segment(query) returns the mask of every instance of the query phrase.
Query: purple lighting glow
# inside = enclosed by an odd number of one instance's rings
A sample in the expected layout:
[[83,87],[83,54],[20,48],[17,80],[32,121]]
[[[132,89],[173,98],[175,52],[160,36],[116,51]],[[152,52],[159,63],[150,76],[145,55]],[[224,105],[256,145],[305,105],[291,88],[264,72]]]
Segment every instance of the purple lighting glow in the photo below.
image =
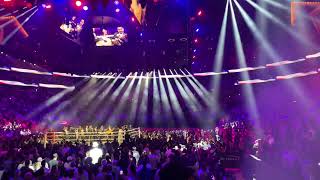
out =
[[119,7],[118,9],[117,7],[115,10],[116,13],[119,13],[120,11]]

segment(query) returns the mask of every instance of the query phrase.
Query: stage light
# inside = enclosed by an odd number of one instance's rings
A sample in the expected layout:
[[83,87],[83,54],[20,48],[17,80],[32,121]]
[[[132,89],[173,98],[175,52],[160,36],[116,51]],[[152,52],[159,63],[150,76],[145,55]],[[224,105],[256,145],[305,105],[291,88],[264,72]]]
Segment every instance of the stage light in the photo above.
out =
[[49,9],[52,7],[51,4],[42,4],[41,6],[44,8]]
[[[214,72],[221,72],[222,68],[223,61],[224,57],[224,53],[226,36],[227,28],[228,15],[229,9],[229,1],[227,1],[225,8],[222,24],[220,31],[217,49],[216,50],[214,61]],[[216,76],[214,76],[213,81],[211,85],[211,89],[213,89],[214,87],[215,91],[213,93],[213,97],[216,99],[220,96],[221,78],[220,74]],[[217,110],[220,108],[218,103],[217,106]]]
[[[191,107],[194,110],[192,111],[196,111],[198,109],[202,109],[201,105],[195,96],[192,92],[188,85],[183,81],[181,77],[178,77],[178,79],[185,90],[185,91],[188,95],[190,99],[192,104]],[[174,69],[175,74],[178,75],[178,72]],[[192,62],[193,65],[196,62]]]
[[119,13],[120,11],[119,7],[118,9],[117,7],[115,10],[116,13]]
[[267,10],[261,7],[255,2],[251,0],[244,0],[247,2],[258,11],[265,17],[272,21],[274,23],[278,25],[284,30],[288,32],[291,36],[305,45],[309,47],[318,47],[313,42],[306,40],[308,39],[301,35],[303,34],[298,34],[293,30],[287,27],[287,26],[281,19],[277,17],[273,14]]
[[[31,14],[27,17],[26,18],[21,24],[7,35],[3,40],[1,44],[1,45],[5,45],[17,32],[23,30],[21,31],[25,31],[23,27],[24,24],[28,22],[33,15],[38,11],[38,7],[36,10],[31,13],[33,14]],[[6,26],[7,25],[6,23],[10,23],[14,21],[9,20],[11,21],[9,21],[5,23],[0,26],[0,29],[2,26],[2,28]],[[31,9],[29,10],[33,10],[37,7],[35,6],[35,7]],[[21,17],[20,15],[15,18],[17,18]],[[25,13],[28,12],[27,10]],[[22,16],[24,14],[23,12]],[[51,4],[50,7],[51,9]]]
[[194,55],[193,58],[194,59],[197,57]]
[[196,32],[199,32],[201,30],[198,28],[197,27]]
[[196,38],[195,40],[194,38],[194,42],[197,43],[200,41]]
[[198,51],[196,50],[195,48],[193,51],[194,53]]
[[202,16],[203,14],[202,10],[199,10],[197,14],[198,16]]
[[166,86],[168,91],[170,103],[171,103],[171,107],[174,113],[174,114],[178,121],[174,123],[176,123],[176,125],[185,126],[186,122],[183,120],[185,119],[183,111],[181,105],[178,100],[177,96],[170,81],[168,76],[165,70],[163,70],[165,76],[165,80],[167,86]]
[[142,31],[140,34],[140,37],[144,36],[143,35]]
[[[142,94],[140,93],[142,88],[142,80],[144,76],[142,71],[140,75],[138,78],[138,82],[134,88],[133,87],[132,100],[131,105],[129,109],[130,109],[128,114],[128,118],[129,124],[133,123],[133,122],[136,117],[138,109],[139,104],[138,101]],[[135,78],[137,77],[132,77]]]
[[88,6],[83,6],[83,10],[87,11],[88,10]]
[[80,7],[82,4],[82,2],[80,1],[76,1],[75,5],[76,3],[76,6]]
[[[231,17],[233,30],[233,35],[235,40],[236,52],[238,59],[238,64],[240,68],[245,68],[247,67],[246,58],[245,56],[239,29],[234,10],[232,2],[234,1],[230,0]],[[261,135],[262,132],[259,120],[259,115],[256,102],[255,96],[253,92],[253,89],[251,85],[247,85],[242,87],[245,94],[246,106],[249,111],[249,114],[254,118],[252,119],[256,119],[256,123],[255,128],[258,135]],[[240,73],[241,80],[248,80],[251,78],[250,77],[249,73],[245,71]]]
[[[107,118],[109,119],[109,123],[112,124],[116,123],[117,119],[118,120],[121,115],[121,113],[125,108],[127,104],[127,101],[129,98],[135,83],[135,79],[136,80],[138,76],[138,72],[136,72],[133,74],[133,78],[131,75],[130,81],[125,86],[122,92],[120,93],[123,95],[118,96],[116,100],[117,101],[113,103],[114,108],[113,109],[111,112],[111,117]],[[128,75],[126,78],[128,79]]]
[[182,70],[180,68],[180,71],[186,78],[189,83],[193,89],[198,95],[208,108],[209,107],[215,107],[216,103],[217,105],[216,99],[213,98],[206,88],[204,88],[202,84],[189,72],[186,69],[187,73],[187,74]]
[[135,18],[133,17],[131,17],[131,21],[134,22],[135,22]]
[[114,3],[115,5],[119,5],[119,1],[117,0],[115,0]]
[[[158,74],[159,78],[154,79],[154,81],[159,80],[160,99],[161,109],[164,111],[161,111],[163,113],[165,120],[169,120],[169,122],[167,122],[169,127],[172,126],[170,127],[174,126],[173,122],[174,116],[171,105],[170,106],[169,96],[169,92],[167,92],[164,84],[162,76],[160,72],[160,70],[158,70]],[[157,111],[159,111],[159,110],[154,109]]]
[[4,2],[11,2],[11,0],[4,0]]
[[[155,117],[160,117],[161,111],[160,111],[162,106],[161,105],[160,99],[161,95],[159,89],[159,87],[157,81],[159,79],[156,79],[156,74],[155,69],[150,76],[154,79],[152,79],[152,87],[153,91],[152,102],[153,106],[152,104],[152,116]],[[160,123],[159,121],[155,119],[155,123],[156,125]]]

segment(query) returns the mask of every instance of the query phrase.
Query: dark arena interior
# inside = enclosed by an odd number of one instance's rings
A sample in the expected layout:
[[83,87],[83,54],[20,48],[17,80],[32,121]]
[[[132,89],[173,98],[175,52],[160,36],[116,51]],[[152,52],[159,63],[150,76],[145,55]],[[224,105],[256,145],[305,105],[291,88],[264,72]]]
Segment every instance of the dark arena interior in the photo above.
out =
[[320,180],[320,2],[313,0],[0,0],[0,179],[32,179],[131,180]]

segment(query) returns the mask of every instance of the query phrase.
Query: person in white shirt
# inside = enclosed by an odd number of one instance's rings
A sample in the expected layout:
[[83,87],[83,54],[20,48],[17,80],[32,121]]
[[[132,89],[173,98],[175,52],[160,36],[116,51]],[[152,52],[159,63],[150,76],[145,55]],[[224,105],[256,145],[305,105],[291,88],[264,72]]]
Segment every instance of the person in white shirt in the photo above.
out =
[[136,161],[136,166],[138,163],[140,158],[140,154],[136,149],[136,147],[131,148],[133,149],[132,154],[132,155],[135,159]]
[[64,163],[64,168],[68,170],[73,168],[71,166],[73,160],[74,159],[70,156],[67,157],[67,162]]
[[38,157],[37,160],[38,161],[33,164],[34,170],[35,171],[39,170],[41,167],[41,163],[43,159],[41,158],[43,157]]
[[99,143],[97,142],[93,142],[92,147],[92,148],[88,153],[88,157],[91,157],[92,159],[92,164],[94,164],[98,163],[99,158],[101,158],[103,154],[102,148],[101,150],[99,147]]
[[53,154],[53,160],[52,158],[49,162],[49,166],[51,170],[53,166],[58,166],[58,154],[56,153]]

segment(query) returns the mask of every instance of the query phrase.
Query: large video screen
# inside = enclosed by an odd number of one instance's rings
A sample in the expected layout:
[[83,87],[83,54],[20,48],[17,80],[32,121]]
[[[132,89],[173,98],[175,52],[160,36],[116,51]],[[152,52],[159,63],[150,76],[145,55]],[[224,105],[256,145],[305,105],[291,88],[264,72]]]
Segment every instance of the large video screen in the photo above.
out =
[[60,29],[65,32],[68,36],[70,38],[74,40],[79,40],[80,34],[85,24],[85,20],[81,18],[77,18],[76,16],[73,16],[69,19],[65,18],[64,22],[61,24]]
[[88,19],[80,18],[76,16],[71,16],[71,18],[66,17],[64,21],[60,26],[60,28],[66,36],[68,38],[76,43],[80,43],[81,32],[89,26],[85,23],[90,23],[90,34],[94,37],[95,45],[99,47],[104,46],[110,47],[113,46],[122,46],[128,42],[128,35],[124,26],[122,26],[120,22],[111,17],[103,16],[94,16]]
[[121,46],[128,42],[128,36],[126,32],[125,31],[124,27],[120,26],[119,26],[115,29],[111,28],[107,28],[103,27],[93,28],[93,32],[96,46]]

